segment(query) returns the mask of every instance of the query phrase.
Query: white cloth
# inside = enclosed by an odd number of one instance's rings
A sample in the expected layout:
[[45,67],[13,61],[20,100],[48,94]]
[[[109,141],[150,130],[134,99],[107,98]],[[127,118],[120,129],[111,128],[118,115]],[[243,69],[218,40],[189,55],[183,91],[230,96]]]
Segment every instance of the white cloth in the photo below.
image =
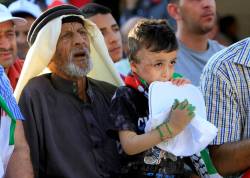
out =
[[14,95],[18,101],[21,93],[24,87],[30,79],[40,74],[45,70],[49,63],[55,52],[58,39],[60,35],[62,23],[62,18],[69,16],[77,16],[81,18],[85,23],[88,34],[90,41],[90,55],[94,66],[92,70],[88,76],[92,77],[98,80],[102,80],[113,84],[118,86],[123,84],[123,82],[115,68],[111,58],[110,57],[103,37],[100,31],[94,23],[87,19],[82,16],[74,15],[63,15],[52,20],[45,25],[39,32],[37,36],[35,41],[29,50],[27,54],[21,74],[15,90]]
[[10,127],[11,123],[11,119],[7,116],[2,116],[0,120],[1,124],[0,122],[0,178],[3,178],[6,170],[9,159],[14,149],[14,145],[9,145]]
[[187,127],[183,131],[173,138],[167,142],[163,142],[157,145],[160,148],[173,154],[177,156],[189,156],[194,154],[204,149],[215,137],[217,133],[217,128],[212,124],[206,120],[206,110],[204,100],[202,95],[198,88],[190,84],[179,86],[174,85],[170,82],[153,82],[149,88],[149,119],[146,124],[145,131],[148,132],[156,127],[165,121],[169,114],[175,99],[178,99],[180,102],[186,99],[190,102],[189,103],[196,107],[195,112],[195,116]]

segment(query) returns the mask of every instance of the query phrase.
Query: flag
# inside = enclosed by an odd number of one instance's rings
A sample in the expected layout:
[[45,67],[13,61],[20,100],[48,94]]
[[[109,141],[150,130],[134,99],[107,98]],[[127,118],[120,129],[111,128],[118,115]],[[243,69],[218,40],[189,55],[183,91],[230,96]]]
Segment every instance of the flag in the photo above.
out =
[[7,106],[6,102],[4,100],[0,94],[0,107],[4,110],[11,120],[11,123],[9,133],[10,137],[9,135],[9,145],[14,145],[14,133],[16,125],[16,119],[15,119],[13,114],[9,109]]
[[196,170],[199,174],[201,178],[222,178],[221,174],[220,176],[219,174],[214,166],[210,157],[209,152],[207,148],[204,149],[198,153],[191,156],[191,160],[193,164],[194,165]]
[[14,115],[7,106],[6,102],[4,100],[0,94],[0,108],[5,112],[1,112],[0,119],[0,126],[1,124],[0,131],[0,178],[3,178],[4,176],[5,171],[6,171],[9,160],[13,152],[14,148],[14,134],[16,123],[16,121],[14,117],[13,118]]

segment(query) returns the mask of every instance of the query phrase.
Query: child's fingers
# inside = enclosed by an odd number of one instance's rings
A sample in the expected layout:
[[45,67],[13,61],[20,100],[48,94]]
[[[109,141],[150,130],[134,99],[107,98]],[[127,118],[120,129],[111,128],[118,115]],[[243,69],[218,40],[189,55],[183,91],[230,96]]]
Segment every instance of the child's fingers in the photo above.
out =
[[190,84],[191,82],[191,81],[185,78],[181,78],[173,79],[173,78],[169,80],[173,83],[172,84],[179,86],[186,84]]
[[191,105],[193,104],[188,104],[185,109],[188,111],[188,115],[191,119],[195,116],[194,109],[195,111],[195,106]]
[[182,110],[187,107],[188,103],[189,104],[187,99],[186,99],[180,103],[177,108],[181,110]]
[[191,104],[190,103],[187,107],[187,110],[190,112],[194,112],[195,110],[195,106],[194,106]]
[[192,120],[195,116],[195,113],[193,112],[189,112],[188,115]]
[[180,85],[180,83],[181,79],[176,79],[174,84],[178,86]]
[[173,82],[173,84],[178,86],[182,83],[182,79],[176,79],[174,80],[173,80],[172,84]]
[[192,82],[188,79],[184,79],[183,84],[190,84]]
[[173,79],[170,80],[172,84],[177,85],[177,81],[179,80]]
[[176,108],[179,104],[179,100],[177,98],[176,100],[175,98],[174,103],[172,106],[172,110],[175,110]]

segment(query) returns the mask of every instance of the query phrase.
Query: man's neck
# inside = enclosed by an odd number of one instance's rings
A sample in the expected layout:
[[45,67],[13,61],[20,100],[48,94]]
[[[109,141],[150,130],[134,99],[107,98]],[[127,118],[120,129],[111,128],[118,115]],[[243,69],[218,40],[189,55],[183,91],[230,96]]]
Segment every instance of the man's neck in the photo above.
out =
[[87,77],[80,77],[82,78],[78,78],[76,82],[77,82],[77,86],[78,90],[77,89],[78,93],[78,97],[83,101],[86,102],[90,101],[89,100],[86,90],[87,90]]
[[51,63],[50,63],[48,67],[49,67],[50,71],[60,77],[66,80],[72,81],[77,83],[77,86],[78,96],[81,100],[85,102],[89,101],[89,98],[88,98],[86,90],[87,90],[87,78],[86,76],[78,77],[74,77],[67,75],[64,71],[63,73],[60,69],[59,71],[58,69],[54,62],[53,62]]
[[7,76],[9,69],[9,67],[5,67],[7,68],[4,68],[5,73]]
[[87,78],[86,76],[80,77],[71,77],[64,75],[60,75],[59,73],[59,76],[67,80],[69,80],[77,83],[77,86],[78,96],[82,101],[87,102],[89,101],[89,98],[88,98],[86,90],[87,90]]
[[181,41],[185,46],[195,51],[202,52],[207,50],[208,46],[208,39],[207,35],[200,35],[188,32],[177,30],[176,35],[177,39]]

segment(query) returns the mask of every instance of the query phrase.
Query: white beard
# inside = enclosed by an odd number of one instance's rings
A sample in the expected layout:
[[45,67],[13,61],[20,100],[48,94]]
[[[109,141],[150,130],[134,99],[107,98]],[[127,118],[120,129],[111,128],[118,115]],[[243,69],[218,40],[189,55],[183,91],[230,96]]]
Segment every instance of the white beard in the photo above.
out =
[[86,62],[86,68],[81,68],[75,64],[71,61],[66,65],[64,67],[64,72],[68,75],[74,77],[82,77],[87,75],[93,68],[93,63],[91,59],[89,57],[88,60]]

